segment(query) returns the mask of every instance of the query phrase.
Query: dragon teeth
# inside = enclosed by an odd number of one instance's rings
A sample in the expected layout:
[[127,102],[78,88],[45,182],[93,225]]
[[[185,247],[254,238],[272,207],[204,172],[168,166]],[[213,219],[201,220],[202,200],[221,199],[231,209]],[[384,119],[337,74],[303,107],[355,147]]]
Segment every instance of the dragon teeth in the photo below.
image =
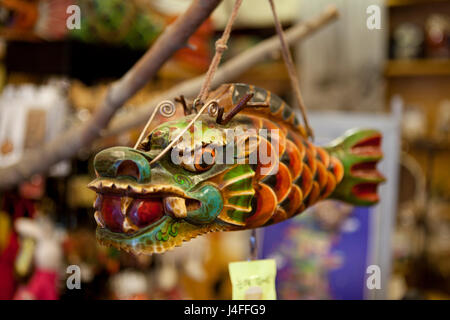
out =
[[95,200],[93,206],[94,209],[99,210],[101,209],[101,205],[103,198],[103,196],[102,195],[97,193],[96,199]]
[[121,211],[124,216],[126,216],[127,212],[127,211],[129,207],[133,201],[134,199],[130,197],[124,196],[121,199]]
[[97,225],[103,228],[105,227],[105,225],[101,216],[99,212],[100,211],[96,211],[95,210],[94,217],[96,221]]
[[112,186],[113,184],[113,182],[106,180],[104,182],[103,180],[100,184],[100,187],[104,187],[108,188]]
[[163,201],[165,211],[170,214],[177,218],[183,218],[187,217],[187,211],[186,207],[185,200],[184,198],[176,197],[165,197]]
[[130,222],[128,218],[125,218],[122,225],[124,231],[127,233],[134,232],[138,230],[139,228],[135,226],[135,225]]

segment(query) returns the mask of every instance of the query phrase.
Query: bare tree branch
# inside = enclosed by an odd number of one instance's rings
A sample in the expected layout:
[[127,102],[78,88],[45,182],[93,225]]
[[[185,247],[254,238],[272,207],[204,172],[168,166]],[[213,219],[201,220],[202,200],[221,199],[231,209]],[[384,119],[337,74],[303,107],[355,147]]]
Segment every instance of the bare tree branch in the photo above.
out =
[[[155,107],[160,101],[173,98],[182,95],[189,97],[197,96],[204,79],[204,75],[185,81],[154,97],[142,106],[136,108],[135,112],[116,116],[111,122],[110,127],[101,135],[104,137],[121,133],[130,129],[144,124]],[[221,84],[234,80],[248,69],[270,57],[273,52],[280,49],[280,44],[278,36],[274,36],[243,52],[222,65],[217,71],[213,80],[212,87],[216,87]],[[303,23],[299,23],[288,29],[285,33],[287,42],[291,45],[313,34],[329,23],[337,18],[338,14],[336,7],[330,6],[319,15]]]
[[[202,85],[204,76],[200,76],[181,83],[157,96],[144,105],[137,109],[131,114],[116,116],[111,122],[109,128],[105,129],[115,110],[121,106],[128,98],[123,92],[133,83],[134,88],[133,95],[158,69],[147,67],[146,71],[153,72],[149,75],[144,72],[139,73],[140,78],[145,76],[145,80],[137,79],[126,81],[127,77],[133,77],[129,74],[142,63],[144,58],[118,82],[127,81],[128,86],[123,85],[114,95],[110,91],[101,107],[91,119],[81,126],[73,128],[58,139],[49,143],[42,149],[28,151],[19,163],[6,168],[0,169],[0,190],[14,185],[28,178],[33,174],[43,172],[58,161],[72,157],[81,147],[87,146],[100,135],[104,137],[120,133],[131,128],[144,124],[155,107],[161,100],[173,98],[180,95],[191,97],[197,95]],[[280,43],[278,37],[274,36],[249,49],[222,65],[216,73],[211,87],[216,87],[222,83],[233,80],[254,65],[270,57],[272,53],[280,48]],[[321,14],[303,23],[297,24],[286,31],[286,41],[291,45],[304,38],[311,35],[335,19],[338,15],[337,8],[329,7]],[[106,106],[110,106],[108,99],[115,103],[115,109],[105,116],[101,116],[101,120],[96,120],[96,115]],[[195,1],[203,4],[202,9],[205,15],[207,11],[211,12],[220,1],[209,1],[215,4],[204,4],[209,0]],[[178,44],[170,49],[175,50],[187,41],[188,35],[182,42],[179,34],[173,42]],[[180,32],[175,23],[170,30],[161,35],[160,40],[168,32],[176,33]],[[184,19],[191,9],[194,3],[185,15],[177,20]],[[166,60],[160,59],[158,68]],[[165,41],[172,41],[166,37]],[[120,102],[118,106],[117,98]],[[182,28],[186,28],[185,24]]]
[[189,38],[208,17],[222,0],[194,0],[186,12],[177,19],[172,25],[168,26],[164,32],[138,62],[120,79],[109,87],[106,95],[101,104],[89,121],[80,126],[72,127],[64,134],[42,147],[25,152],[21,160],[12,166],[0,169],[0,190],[11,187],[37,173],[45,172],[50,166],[62,160],[74,156],[80,148],[90,144],[94,140],[100,136],[101,131],[105,128],[116,111],[154,76],[160,68],[177,50],[186,45]]

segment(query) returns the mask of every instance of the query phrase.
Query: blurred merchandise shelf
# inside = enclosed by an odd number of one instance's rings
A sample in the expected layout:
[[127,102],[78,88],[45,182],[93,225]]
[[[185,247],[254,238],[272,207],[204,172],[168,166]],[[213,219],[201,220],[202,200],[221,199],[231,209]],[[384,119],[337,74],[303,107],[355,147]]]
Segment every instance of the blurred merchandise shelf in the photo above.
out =
[[415,149],[426,150],[434,152],[446,152],[450,151],[450,141],[449,141],[445,139],[416,139],[418,140],[406,141],[407,143],[410,147]]
[[449,2],[449,0],[388,0],[387,2],[387,6],[390,7],[410,6],[411,5],[430,4],[436,3],[439,2]]
[[36,42],[40,42],[43,40],[33,33],[28,31],[15,30],[6,28],[0,28],[0,38],[1,38],[7,41],[19,41]]
[[450,76],[450,59],[419,59],[417,60],[392,60],[388,61],[385,71],[385,75],[388,77],[396,77],[419,76]]
[[283,61],[279,60],[277,61],[269,61],[250,68],[244,73],[236,79],[234,80],[235,82],[250,83],[256,86],[263,87],[277,94],[282,96],[289,92],[291,88],[289,78],[286,67]]
[[60,75],[81,80],[87,84],[94,85],[97,81],[105,79],[117,79],[130,69],[133,65],[145,52],[145,50],[136,50],[126,47],[98,44],[92,44],[72,40],[70,41],[38,41],[34,42],[26,41],[9,41],[6,52],[5,61],[8,73],[22,73],[30,75],[46,76]]

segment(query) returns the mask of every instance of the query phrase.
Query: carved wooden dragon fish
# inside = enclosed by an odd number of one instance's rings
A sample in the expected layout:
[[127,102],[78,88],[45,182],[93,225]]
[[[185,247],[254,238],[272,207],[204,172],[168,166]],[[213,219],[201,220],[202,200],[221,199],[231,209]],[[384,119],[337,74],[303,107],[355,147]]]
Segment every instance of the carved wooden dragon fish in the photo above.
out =
[[[315,146],[307,140],[305,130],[300,124],[293,110],[279,97],[266,90],[243,84],[225,84],[209,94],[208,100],[214,100],[218,108],[216,119],[207,114],[199,114],[193,126],[189,127],[194,115],[188,115],[180,119],[163,123],[154,129],[135,149],[127,147],[115,147],[104,150],[95,156],[94,165],[97,178],[88,186],[98,193],[94,206],[98,240],[102,243],[132,252],[143,253],[163,252],[204,233],[216,231],[240,230],[267,226],[293,217],[319,201],[328,198],[338,199],[359,205],[372,205],[378,201],[377,185],[385,180],[376,168],[377,162],[382,158],[380,133],[374,130],[352,130],[326,147]],[[178,134],[186,128],[192,142],[173,141]],[[218,161],[218,154],[228,155],[230,143],[234,161]],[[188,114],[196,109],[182,99],[178,101]],[[265,149],[272,161],[263,161],[256,149]],[[230,141],[225,134],[229,129],[242,131]],[[172,157],[181,152],[191,154],[190,161]],[[238,150],[233,142],[244,142],[243,147]],[[172,152],[160,153],[169,146]],[[252,156],[257,162],[248,161]],[[252,137],[256,143],[248,143]]]

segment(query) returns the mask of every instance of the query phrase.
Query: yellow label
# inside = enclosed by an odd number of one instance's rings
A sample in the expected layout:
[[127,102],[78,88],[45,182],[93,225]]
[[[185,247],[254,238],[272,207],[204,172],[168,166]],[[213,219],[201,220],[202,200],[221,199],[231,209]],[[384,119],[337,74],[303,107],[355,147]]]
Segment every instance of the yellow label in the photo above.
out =
[[261,260],[234,262],[229,264],[229,269],[232,286],[232,300],[275,300],[276,298],[275,280],[276,274],[276,264],[274,259],[267,259],[265,260]]

